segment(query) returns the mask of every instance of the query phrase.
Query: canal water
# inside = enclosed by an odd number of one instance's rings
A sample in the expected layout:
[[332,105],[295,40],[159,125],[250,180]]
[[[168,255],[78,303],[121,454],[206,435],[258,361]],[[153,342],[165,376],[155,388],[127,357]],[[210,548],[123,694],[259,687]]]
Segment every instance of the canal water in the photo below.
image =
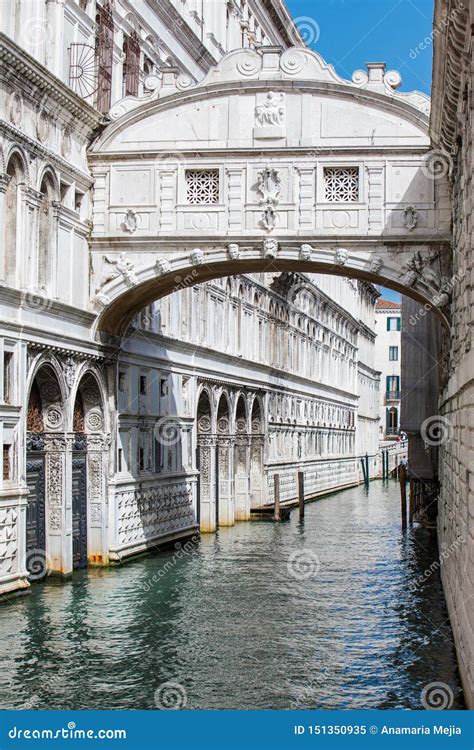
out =
[[446,683],[454,696],[452,708],[463,708],[452,638],[438,573],[428,570],[438,555],[434,535],[421,527],[400,532],[398,485],[373,482],[368,493],[360,486],[308,504],[303,523],[295,510],[289,523],[245,522],[192,543],[117,568],[93,569],[76,574],[71,582],[35,584],[30,595],[5,602],[0,608],[0,703],[2,708],[67,709],[151,709],[176,705],[191,709],[422,708],[421,690],[433,681]]

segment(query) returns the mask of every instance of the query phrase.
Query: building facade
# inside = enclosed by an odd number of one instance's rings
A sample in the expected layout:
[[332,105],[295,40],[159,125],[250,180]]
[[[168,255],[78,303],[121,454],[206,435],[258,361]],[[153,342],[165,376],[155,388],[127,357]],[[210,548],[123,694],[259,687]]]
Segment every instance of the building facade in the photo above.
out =
[[392,439],[399,435],[400,430],[401,382],[401,304],[381,298],[377,300],[375,311],[375,328],[377,336],[376,357],[376,366],[381,374],[379,439]]
[[[0,412],[2,455],[0,566],[2,592],[16,591],[50,570],[66,575],[83,565],[117,562],[168,540],[250,518],[250,510],[272,500],[274,473],[280,474],[282,501],[296,496],[296,470],[304,470],[307,496],[360,482],[358,455],[369,454],[372,476],[377,474],[378,375],[374,363],[374,307],[378,293],[370,282],[306,273],[257,272],[231,276],[197,285],[192,274],[176,281],[174,293],[141,309],[118,346],[89,335],[96,315],[89,303],[97,288],[89,273],[92,219],[100,232],[103,205],[101,175],[91,173],[88,146],[112,113],[133,97],[165,93],[171,81],[199,81],[225,52],[235,47],[253,48],[257,44],[289,46],[300,41],[282,3],[204,3],[204,19],[192,4],[103,2],[28,2],[3,4],[2,71],[2,257]],[[113,253],[103,259],[106,276],[134,275],[126,261],[119,263]],[[213,187],[199,176],[191,187],[196,198]],[[132,235],[136,217],[125,211],[122,230]],[[133,185],[134,203],[141,202],[140,183]],[[118,194],[133,183],[117,183]],[[166,181],[161,199],[166,206]]]
[[473,189],[474,51],[472,31],[474,20],[472,3],[464,3],[457,0],[436,0],[434,23],[437,33],[434,38],[433,87],[433,111],[431,121],[432,147],[447,156],[452,197],[453,246],[451,326],[452,339],[449,345],[445,337],[431,335],[430,341],[438,344],[435,352],[429,349],[430,355],[438,355],[442,363],[439,369],[440,403],[435,415],[439,431],[437,441],[429,434],[428,449],[439,451],[439,478],[440,486],[438,532],[443,550],[447,551],[441,569],[448,607],[456,643],[461,676],[468,707],[474,708],[474,491],[473,456],[474,452],[473,409],[474,386],[472,375],[474,371],[473,324]]

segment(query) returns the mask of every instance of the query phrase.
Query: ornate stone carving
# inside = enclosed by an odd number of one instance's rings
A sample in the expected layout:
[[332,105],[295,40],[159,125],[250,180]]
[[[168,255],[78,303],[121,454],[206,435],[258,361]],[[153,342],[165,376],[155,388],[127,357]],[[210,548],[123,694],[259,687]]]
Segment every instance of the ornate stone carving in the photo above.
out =
[[17,126],[21,126],[23,119],[23,99],[21,93],[17,91],[13,91],[10,96],[8,110],[9,114],[9,118],[12,123]]
[[410,287],[417,287],[426,297],[431,298],[435,297],[434,303],[443,306],[447,301],[448,296],[445,290],[448,286],[448,280],[432,268],[432,264],[439,261],[439,253],[434,255],[430,254],[424,256],[418,250],[402,266],[406,271],[400,282],[405,286]]
[[125,217],[122,226],[123,230],[127,232],[132,234],[137,230],[138,224],[138,216],[136,212],[131,209],[128,209],[125,214]]
[[413,231],[416,227],[418,223],[418,214],[415,208],[411,206],[404,209],[404,227],[410,231]]
[[308,261],[311,260],[312,253],[312,249],[311,245],[307,244],[302,244],[299,253],[299,259],[304,261]]
[[71,355],[67,355],[61,362],[63,370],[65,383],[70,391],[74,383],[75,378],[78,365],[77,360]]
[[375,255],[370,259],[369,268],[370,272],[378,275],[380,272],[384,264],[382,257]]
[[269,259],[277,257],[278,251],[278,241],[273,238],[264,238],[263,243],[263,253],[264,257]]
[[56,406],[51,406],[47,408],[45,416],[45,425],[46,429],[56,430],[60,428],[62,424],[63,420],[63,415],[61,410]]
[[40,108],[37,114],[36,129],[37,137],[41,142],[45,142],[48,138],[50,130],[50,120],[49,116],[47,112],[44,108]]
[[100,432],[103,428],[103,417],[101,412],[99,408],[92,410],[90,410],[86,417],[86,425],[87,429],[93,432]]
[[348,257],[348,252],[346,249],[342,248],[338,248],[335,253],[335,259],[334,261],[335,265],[343,266],[347,263]]
[[239,259],[240,255],[240,249],[238,244],[236,243],[230,243],[227,247],[228,255],[231,260],[235,260]]
[[202,250],[198,248],[195,248],[191,253],[191,262],[195,265],[200,265],[204,263],[204,254]]
[[262,225],[269,231],[275,228],[276,221],[276,213],[275,209],[278,203],[278,198],[281,188],[281,179],[278,170],[274,169],[267,165],[264,169],[258,172],[258,179],[257,188],[262,197],[260,203],[263,207],[262,218]]
[[155,266],[156,270],[159,275],[163,275],[169,273],[171,267],[169,261],[165,259],[158,259],[155,264]]
[[263,104],[256,107],[255,112],[255,125],[261,127],[275,127],[280,128],[284,123],[285,110],[284,107],[284,97],[283,93],[277,94],[271,91],[266,96],[266,98]]
[[138,283],[135,271],[135,264],[127,258],[125,252],[122,252],[118,258],[112,258],[104,255],[104,259],[109,263],[116,266],[117,272],[116,276],[122,275],[127,286],[132,286]]

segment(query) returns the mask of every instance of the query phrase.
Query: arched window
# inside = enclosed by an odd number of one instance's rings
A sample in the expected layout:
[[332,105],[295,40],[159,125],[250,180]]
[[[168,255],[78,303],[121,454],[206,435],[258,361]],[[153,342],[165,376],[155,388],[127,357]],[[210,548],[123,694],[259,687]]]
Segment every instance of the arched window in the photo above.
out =
[[40,188],[41,198],[39,214],[38,255],[38,285],[39,289],[48,290],[51,281],[54,241],[53,212],[53,202],[55,199],[55,188],[52,179],[49,174],[44,176]]
[[10,159],[7,169],[7,174],[10,178],[6,190],[4,208],[5,213],[4,224],[4,278],[15,286],[16,257],[17,257],[16,249],[17,241],[20,231],[21,220],[19,186],[24,181],[24,173],[23,166],[18,156],[14,156]]

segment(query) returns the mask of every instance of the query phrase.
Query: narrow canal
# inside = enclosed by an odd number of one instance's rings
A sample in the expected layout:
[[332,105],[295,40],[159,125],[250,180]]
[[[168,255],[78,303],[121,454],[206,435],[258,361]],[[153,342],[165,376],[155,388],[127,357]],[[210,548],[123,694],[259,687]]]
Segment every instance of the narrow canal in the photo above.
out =
[[181,548],[145,558],[120,568],[96,569],[75,575],[71,583],[54,584],[52,580],[34,586],[31,594],[0,606],[1,708],[68,709],[154,709],[156,702],[196,709],[420,708],[423,686],[442,680],[454,693],[452,708],[464,708],[458,677],[452,638],[438,573],[422,575],[437,558],[435,536],[421,527],[400,533],[398,485],[374,482],[368,494],[361,486],[307,505],[304,523],[294,511],[291,521],[277,525],[267,522],[241,523]]

